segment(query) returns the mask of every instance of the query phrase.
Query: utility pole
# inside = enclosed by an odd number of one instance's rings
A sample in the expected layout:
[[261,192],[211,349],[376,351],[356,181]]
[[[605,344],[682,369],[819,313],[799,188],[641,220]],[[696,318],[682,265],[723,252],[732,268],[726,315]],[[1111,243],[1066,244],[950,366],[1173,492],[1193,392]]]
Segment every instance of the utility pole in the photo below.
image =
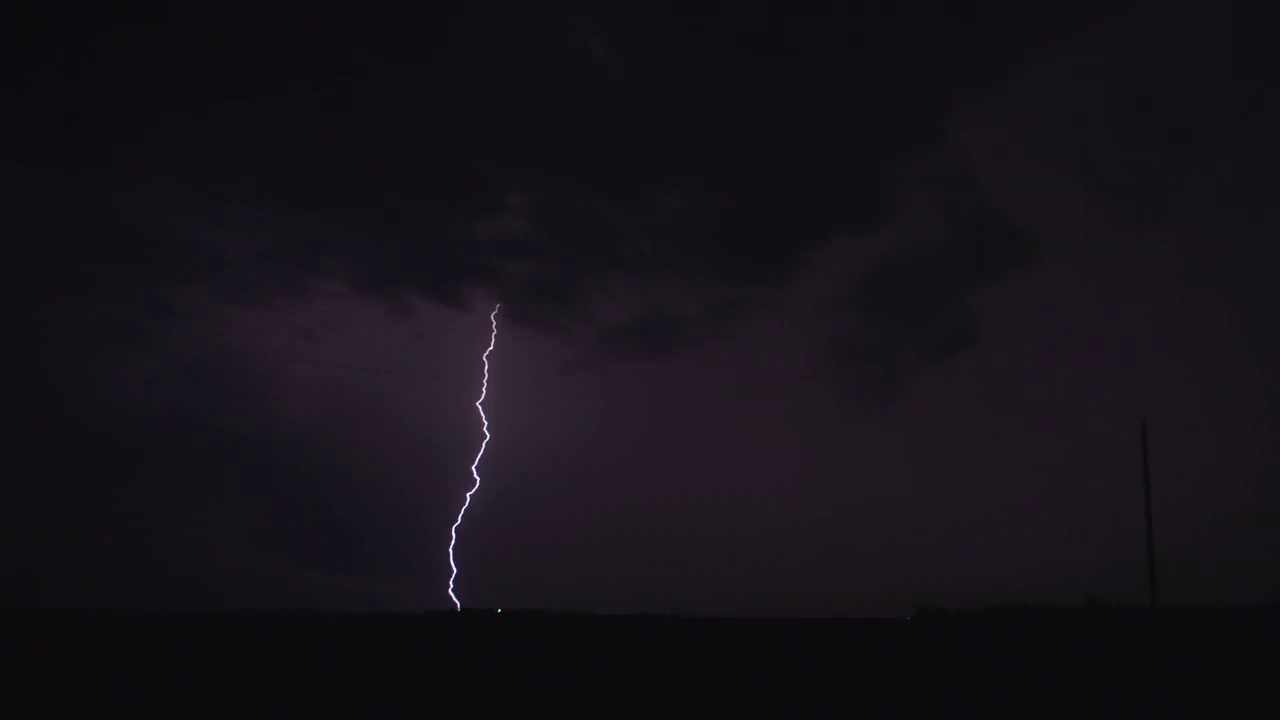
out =
[[1149,460],[1147,419],[1143,417],[1141,424],[1142,477],[1144,492],[1146,536],[1146,551],[1148,578],[1148,584],[1149,606],[1153,609],[1159,605],[1154,546],[1153,522]]

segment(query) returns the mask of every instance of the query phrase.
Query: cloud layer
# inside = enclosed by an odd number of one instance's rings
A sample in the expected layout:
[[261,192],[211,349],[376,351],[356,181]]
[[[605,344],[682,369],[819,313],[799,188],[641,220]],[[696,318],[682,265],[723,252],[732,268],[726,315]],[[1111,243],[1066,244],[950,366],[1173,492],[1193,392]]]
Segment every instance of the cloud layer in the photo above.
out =
[[[410,295],[461,308],[480,294],[505,300],[511,321],[568,337],[606,354],[629,357],[675,352],[714,334],[778,295],[821,247],[836,237],[866,237],[904,213],[901,167],[910,157],[946,150],[940,132],[952,107],[997,84],[1022,63],[1026,46],[1089,21],[1085,11],[1066,24],[1028,14],[970,18],[967,25],[934,10],[900,16],[863,13],[825,22],[784,17],[768,7],[679,22],[657,11],[595,16],[543,8],[516,17],[478,4],[412,44],[392,34],[372,37],[359,26],[286,55],[275,50],[270,19],[230,48],[207,26],[193,21],[157,28],[124,27],[95,41],[92,67],[52,63],[33,93],[49,102],[54,80],[86,83],[100,102],[95,120],[66,128],[83,149],[73,157],[44,157],[42,168],[71,164],[73,172],[33,178],[53,204],[33,214],[49,244],[65,250],[42,258],[46,292],[123,304],[113,316],[159,319],[170,311],[158,290],[195,286],[233,302],[267,302],[275,294],[304,292],[310,280],[336,278],[393,304]],[[937,235],[889,252],[851,281],[835,346],[853,349],[881,369],[943,361],[980,335],[966,296],[1032,261],[1035,246],[982,197],[966,168],[958,167],[934,194],[947,219]]]

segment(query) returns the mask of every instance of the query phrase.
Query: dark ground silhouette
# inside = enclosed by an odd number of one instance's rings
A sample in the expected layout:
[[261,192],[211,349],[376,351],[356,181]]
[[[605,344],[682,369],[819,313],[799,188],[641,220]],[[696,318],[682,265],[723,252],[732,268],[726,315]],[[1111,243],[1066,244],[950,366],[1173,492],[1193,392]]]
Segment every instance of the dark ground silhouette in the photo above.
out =
[[724,717],[851,713],[900,717],[924,712],[951,717],[1002,709],[1030,718],[1104,710],[1130,716],[1270,716],[1277,706],[1278,607],[1238,610],[1166,610],[1158,614],[1103,607],[1072,609],[1005,608],[978,612],[922,611],[905,620],[733,620],[513,612],[411,615],[344,615],[298,612],[9,612],[6,617],[19,654],[11,717],[86,716],[111,711],[130,717],[513,717],[547,710],[587,712],[596,717]]

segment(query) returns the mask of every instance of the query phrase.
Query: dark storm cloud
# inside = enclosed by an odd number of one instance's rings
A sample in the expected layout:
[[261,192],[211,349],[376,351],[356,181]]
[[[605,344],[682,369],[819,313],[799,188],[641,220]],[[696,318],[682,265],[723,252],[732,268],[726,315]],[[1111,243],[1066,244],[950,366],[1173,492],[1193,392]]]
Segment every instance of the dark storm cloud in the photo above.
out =
[[[19,154],[27,173],[18,190],[19,286],[42,312],[25,329],[38,341],[30,359],[155,343],[173,328],[209,319],[171,291],[197,289],[217,301],[251,305],[305,292],[314,280],[336,279],[397,309],[411,296],[462,309],[481,291],[505,301],[508,320],[576,341],[590,352],[629,358],[676,352],[725,331],[735,320],[775,299],[833,236],[863,237],[901,218],[899,167],[907,157],[937,146],[948,109],[998,84],[1022,63],[1027,47],[1092,22],[1085,7],[1056,18],[1039,13],[955,18],[934,7],[902,14],[853,11],[823,20],[791,17],[768,4],[678,19],[658,9],[616,14],[529,7],[516,13],[476,4],[417,30],[312,19],[330,32],[298,37],[294,17],[260,17],[250,28],[201,14],[144,26],[107,20],[64,33],[66,53],[38,53],[18,116],[31,142]],[[890,253],[851,285],[830,342],[859,359],[837,361],[852,381],[895,389],[909,375],[895,368],[943,362],[982,337],[968,298],[974,288],[1003,279],[1035,257],[961,172],[939,198],[983,206],[977,211],[949,211],[944,235]]]
[[995,286],[1039,260],[1038,239],[1016,225],[980,192],[969,168],[955,159],[942,157],[914,165],[906,174],[914,198],[923,209],[920,217],[904,227],[908,238],[873,256],[826,305],[829,313],[838,314],[842,329],[829,343],[836,362],[852,369],[850,378],[856,392],[874,403],[890,401],[915,374],[955,357],[982,341],[982,325],[972,303],[976,291]]
[[[816,249],[837,234],[863,236],[891,221],[898,210],[892,171],[907,154],[937,142],[939,126],[953,102],[994,83],[1018,65],[1024,45],[1061,29],[1038,17],[969,18],[959,31],[936,9],[905,15],[852,14],[842,20],[791,19],[768,5],[700,18],[643,12],[630,17],[567,13],[563,8],[496,13],[479,4],[410,44],[352,26],[344,38],[313,42],[286,55],[274,50],[269,18],[232,47],[202,22],[96,38],[92,70],[46,76],[90,84],[108,107],[90,128],[69,120],[68,135],[109,158],[111,167],[76,198],[93,204],[92,218],[61,219],[58,241],[72,244],[44,270],[61,276],[61,293],[124,298],[123,317],[146,305],[152,317],[166,313],[156,289],[200,285],[234,302],[262,301],[279,292],[302,292],[311,279],[332,277],[392,302],[414,293],[458,308],[479,288],[507,301],[510,319],[626,356],[685,348],[776,295]],[[989,270],[1000,277],[1019,264],[998,259],[1002,221],[983,220],[996,237],[983,240],[979,226],[949,230],[964,241],[948,241],[872,271],[849,301],[875,334],[876,352],[942,359],[977,337],[963,290]],[[929,324],[948,316],[947,330],[905,343]]]
[[687,336],[688,321],[670,313],[654,313],[646,316],[634,317],[619,326],[610,329],[600,337],[599,342],[605,351],[614,356],[629,357],[642,357],[667,354],[671,349],[688,345],[693,340]]
[[943,229],[933,235],[890,250],[877,257],[866,271],[857,276],[835,307],[848,314],[847,332],[833,342],[836,358],[856,369],[855,381],[868,399],[879,401],[890,400],[906,380],[923,369],[947,361],[981,341],[981,323],[971,303],[974,292],[997,283],[1034,262],[1039,254],[1036,241],[996,211],[982,209],[965,211],[945,220]]

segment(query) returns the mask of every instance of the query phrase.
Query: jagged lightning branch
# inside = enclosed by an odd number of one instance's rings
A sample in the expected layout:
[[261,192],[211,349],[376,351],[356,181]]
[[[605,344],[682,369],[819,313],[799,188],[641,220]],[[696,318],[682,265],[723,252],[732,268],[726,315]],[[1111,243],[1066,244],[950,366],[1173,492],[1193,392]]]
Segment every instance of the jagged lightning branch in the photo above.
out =
[[483,424],[484,438],[478,453],[471,467],[472,474],[475,481],[474,486],[465,496],[465,500],[451,529],[451,541],[449,547],[449,559],[452,572],[448,587],[448,593],[457,610],[461,611],[461,604],[454,592],[454,582],[458,571],[454,557],[454,549],[457,538],[457,530],[462,521],[473,495],[480,487],[481,479],[477,469],[491,436],[489,432],[487,419],[482,404],[486,396],[489,368],[488,357],[495,347],[497,330],[496,319],[500,304],[497,304],[490,316],[492,328],[491,340],[489,346],[482,356],[484,371],[480,397],[475,404],[479,412]]

